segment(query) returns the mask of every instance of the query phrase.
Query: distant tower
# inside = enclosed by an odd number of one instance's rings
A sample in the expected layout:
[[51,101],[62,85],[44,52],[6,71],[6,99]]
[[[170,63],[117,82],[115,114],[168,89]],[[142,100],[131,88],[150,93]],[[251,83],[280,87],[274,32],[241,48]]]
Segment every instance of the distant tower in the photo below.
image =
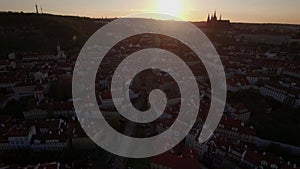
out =
[[218,20],[217,17],[216,11],[215,11],[211,14],[210,19],[211,20],[209,21],[214,22]]
[[221,13],[219,19],[221,22],[222,18],[222,14]]
[[41,4],[40,11],[41,9],[41,14],[43,14],[43,9]]
[[39,14],[37,3],[36,5],[35,3],[36,13]]
[[210,22],[210,15],[208,13],[207,22]]
[[216,11],[215,9],[214,14],[214,19],[216,19],[217,18]]
[[65,55],[63,50],[62,52],[60,45],[59,40],[57,43],[56,51],[57,49],[56,58],[58,62],[65,62],[66,60],[66,55]]
[[57,47],[56,47],[58,55],[61,51],[60,44],[59,40],[57,43]]

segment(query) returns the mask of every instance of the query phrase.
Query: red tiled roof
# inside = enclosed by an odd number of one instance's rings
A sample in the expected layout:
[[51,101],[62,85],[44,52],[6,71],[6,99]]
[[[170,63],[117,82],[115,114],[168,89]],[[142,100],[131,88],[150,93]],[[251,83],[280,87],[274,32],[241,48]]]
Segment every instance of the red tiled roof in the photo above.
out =
[[42,128],[49,128],[47,129],[54,128],[58,128],[60,121],[59,119],[47,119],[45,120],[41,120],[37,121],[35,125],[37,126],[35,127]]
[[10,63],[6,60],[0,60],[0,65],[8,65]]
[[261,158],[261,154],[258,153],[258,152],[251,150],[247,150],[246,154],[245,155],[245,160],[249,162],[258,166],[260,164]]
[[54,110],[55,111],[65,111],[72,110],[74,109],[73,102],[51,102],[47,103],[40,105],[41,108]]
[[228,151],[229,148],[232,143],[231,144],[230,140],[224,137],[218,136],[216,136],[213,140],[217,147],[224,150],[224,151]]
[[28,136],[28,135],[30,131],[30,129],[28,128],[13,128],[10,132],[9,130],[8,137],[23,137]]
[[248,86],[250,84],[248,80],[245,78],[243,78],[239,77],[241,78],[233,77],[228,79],[226,80],[228,81],[226,81],[228,85],[233,86],[239,86],[237,85],[244,86]]
[[256,135],[255,129],[251,127],[245,126],[244,125],[241,120],[229,117],[223,116],[219,124],[219,126],[220,128],[220,125],[224,125],[224,128],[230,130],[233,128],[237,128],[239,132],[239,133],[244,134],[242,133],[249,135],[254,135],[252,136]]
[[199,169],[200,167],[200,165],[194,151],[191,148],[185,147],[181,152],[176,150],[172,153],[169,151],[160,155],[153,157],[151,163],[154,164],[159,165],[173,169]]

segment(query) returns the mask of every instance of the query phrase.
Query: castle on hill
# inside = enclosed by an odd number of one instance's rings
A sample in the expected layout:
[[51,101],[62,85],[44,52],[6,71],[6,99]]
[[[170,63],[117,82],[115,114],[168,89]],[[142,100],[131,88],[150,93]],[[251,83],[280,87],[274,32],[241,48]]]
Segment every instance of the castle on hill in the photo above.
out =
[[214,11],[214,13],[210,15],[209,13],[208,15],[207,22],[207,26],[220,27],[226,27],[230,26],[230,20],[222,20],[222,17],[221,13],[218,20],[216,11]]

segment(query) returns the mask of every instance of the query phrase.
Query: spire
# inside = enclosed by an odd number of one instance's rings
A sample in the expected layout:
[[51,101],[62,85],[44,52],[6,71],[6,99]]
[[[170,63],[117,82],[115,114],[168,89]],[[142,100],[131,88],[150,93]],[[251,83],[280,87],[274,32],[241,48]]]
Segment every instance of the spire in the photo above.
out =
[[208,14],[207,21],[208,23],[210,20],[210,14]]
[[221,22],[222,18],[222,14],[220,14],[220,17],[219,19]]
[[58,40],[57,45],[57,53],[60,53],[61,49],[60,46],[60,42]]
[[38,7],[36,3],[35,4],[36,13],[39,14]]
[[42,15],[43,13],[43,9],[41,4],[40,8]]
[[214,12],[214,18],[217,18],[216,13],[216,9]]

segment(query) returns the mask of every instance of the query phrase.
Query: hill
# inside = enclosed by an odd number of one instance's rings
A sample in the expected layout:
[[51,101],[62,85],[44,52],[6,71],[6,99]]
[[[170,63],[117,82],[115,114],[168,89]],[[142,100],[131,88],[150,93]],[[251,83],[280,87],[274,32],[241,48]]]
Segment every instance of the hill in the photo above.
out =
[[[6,58],[10,52],[16,52],[18,54],[25,52],[51,53],[55,52],[56,42],[60,42],[62,49],[69,52],[77,53],[81,48],[87,39],[97,30],[107,23],[114,19],[97,19],[85,17],[55,15],[49,14],[22,13],[10,12],[0,12],[0,58]],[[285,34],[289,35],[298,31],[299,29],[299,25],[273,24],[232,23],[230,29],[231,30],[235,30],[241,33],[270,34],[284,35]],[[194,22],[195,25],[204,30],[212,31],[211,27],[207,27],[206,22]],[[75,35],[76,37],[76,41],[72,40]]]
[[[50,52],[55,50],[56,45],[58,41],[62,44],[62,48],[67,50],[72,48],[72,50],[76,49],[81,47],[88,38],[91,35],[98,29],[106,23],[112,19],[94,19],[85,17],[67,16],[62,16],[47,14],[21,13],[3,12],[0,15],[0,47],[1,45],[0,56],[1,58],[5,58],[9,52],[15,52],[29,51],[36,52]],[[76,36],[77,40],[75,42],[72,38]]]

